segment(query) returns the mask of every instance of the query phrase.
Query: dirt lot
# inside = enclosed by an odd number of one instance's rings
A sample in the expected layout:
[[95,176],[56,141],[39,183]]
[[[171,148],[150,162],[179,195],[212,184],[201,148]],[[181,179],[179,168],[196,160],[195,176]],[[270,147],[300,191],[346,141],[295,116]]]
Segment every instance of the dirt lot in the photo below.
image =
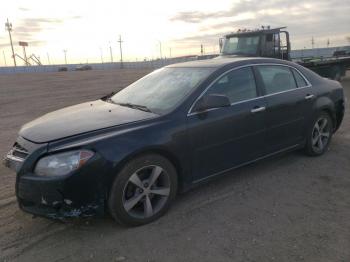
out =
[[[329,152],[318,158],[310,158],[299,152],[294,152],[239,169],[235,172],[178,197],[169,213],[153,224],[136,228],[124,228],[117,225],[108,217],[73,221],[65,224],[41,218],[34,218],[18,209],[14,195],[15,174],[0,165],[0,261],[217,261],[350,261],[350,115],[347,114],[341,128],[334,137]],[[94,99],[123,86],[145,74],[149,70],[124,70],[122,71],[98,71],[11,75],[0,75],[0,154],[4,155],[10,148],[21,125],[30,120],[52,110],[77,103]],[[348,99],[350,99],[350,74],[343,82]]]

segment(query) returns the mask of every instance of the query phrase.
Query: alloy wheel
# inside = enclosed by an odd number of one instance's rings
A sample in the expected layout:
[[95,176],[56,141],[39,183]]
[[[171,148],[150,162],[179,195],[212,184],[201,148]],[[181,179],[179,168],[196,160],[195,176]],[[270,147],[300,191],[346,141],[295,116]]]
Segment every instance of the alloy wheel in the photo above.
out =
[[160,166],[153,165],[151,166],[146,166],[139,169],[130,176],[124,188],[123,195],[123,206],[126,212],[132,217],[142,219],[151,217],[160,211],[166,203],[170,194],[170,178],[166,171]]
[[320,117],[316,122],[313,128],[312,135],[312,145],[313,149],[317,152],[322,152],[327,145],[329,140],[331,131],[330,124],[327,118],[325,117]]

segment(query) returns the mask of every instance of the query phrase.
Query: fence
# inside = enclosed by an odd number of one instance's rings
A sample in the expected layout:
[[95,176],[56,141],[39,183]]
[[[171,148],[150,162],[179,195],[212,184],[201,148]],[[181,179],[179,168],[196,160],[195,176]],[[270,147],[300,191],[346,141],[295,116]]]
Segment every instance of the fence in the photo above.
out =
[[[88,64],[95,70],[103,70],[118,69],[122,67],[125,68],[152,68],[156,69],[170,64],[190,61],[197,60],[197,56],[192,56],[190,57],[186,57],[176,58],[157,60],[144,61],[134,62],[123,62],[122,66],[120,62],[110,63],[94,63]],[[57,72],[61,68],[65,67],[69,71],[73,71],[78,67],[83,65],[81,64],[69,64],[65,65],[42,65],[28,66],[6,67],[0,67],[0,74],[9,74],[24,73],[47,72]]]
[[[129,62],[123,62],[123,68],[159,68],[171,64],[183,62],[191,61],[199,59],[209,59],[214,57],[217,55],[212,55],[208,56],[201,56],[203,57],[192,56],[175,58],[154,60],[147,61]],[[61,67],[65,67],[68,71],[72,71],[83,64],[70,64],[66,65],[51,65],[29,66],[5,67],[0,67],[0,74],[32,73],[37,72],[57,72]],[[332,47],[328,48],[317,48],[311,49],[291,50],[291,58],[297,60],[298,58],[317,57],[331,57],[336,50],[348,47]],[[115,63],[95,63],[89,64],[92,68],[96,70],[117,69],[121,68],[121,62],[117,62]]]

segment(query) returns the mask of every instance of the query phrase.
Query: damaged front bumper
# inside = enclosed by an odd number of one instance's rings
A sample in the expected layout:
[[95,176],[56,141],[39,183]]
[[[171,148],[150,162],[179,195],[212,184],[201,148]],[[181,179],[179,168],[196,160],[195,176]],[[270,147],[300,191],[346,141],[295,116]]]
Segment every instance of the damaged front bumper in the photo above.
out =
[[58,177],[44,177],[35,175],[33,171],[35,164],[40,157],[47,152],[47,145],[33,143],[22,138],[19,138],[13,147],[3,160],[3,164],[17,173],[16,182],[16,194],[19,206],[24,211],[36,215],[61,220],[65,218],[80,217],[86,217],[104,214],[105,192],[101,177],[101,169],[100,167],[101,161],[98,157],[82,168],[66,176]]
[[72,194],[67,191],[65,179],[44,179],[29,175],[19,176],[17,180],[17,197],[20,208],[25,211],[37,215],[56,219],[60,219],[72,217],[88,217],[103,213],[104,199],[90,200],[88,202],[79,196]]

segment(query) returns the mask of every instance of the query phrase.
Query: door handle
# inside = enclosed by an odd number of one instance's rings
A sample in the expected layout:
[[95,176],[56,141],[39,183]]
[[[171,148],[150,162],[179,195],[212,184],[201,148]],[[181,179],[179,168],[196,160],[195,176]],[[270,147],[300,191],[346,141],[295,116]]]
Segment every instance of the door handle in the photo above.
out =
[[305,97],[306,101],[307,100],[311,99],[315,96],[311,94],[307,94]]
[[261,112],[266,110],[266,107],[256,107],[252,109],[251,108],[251,113],[256,113]]

